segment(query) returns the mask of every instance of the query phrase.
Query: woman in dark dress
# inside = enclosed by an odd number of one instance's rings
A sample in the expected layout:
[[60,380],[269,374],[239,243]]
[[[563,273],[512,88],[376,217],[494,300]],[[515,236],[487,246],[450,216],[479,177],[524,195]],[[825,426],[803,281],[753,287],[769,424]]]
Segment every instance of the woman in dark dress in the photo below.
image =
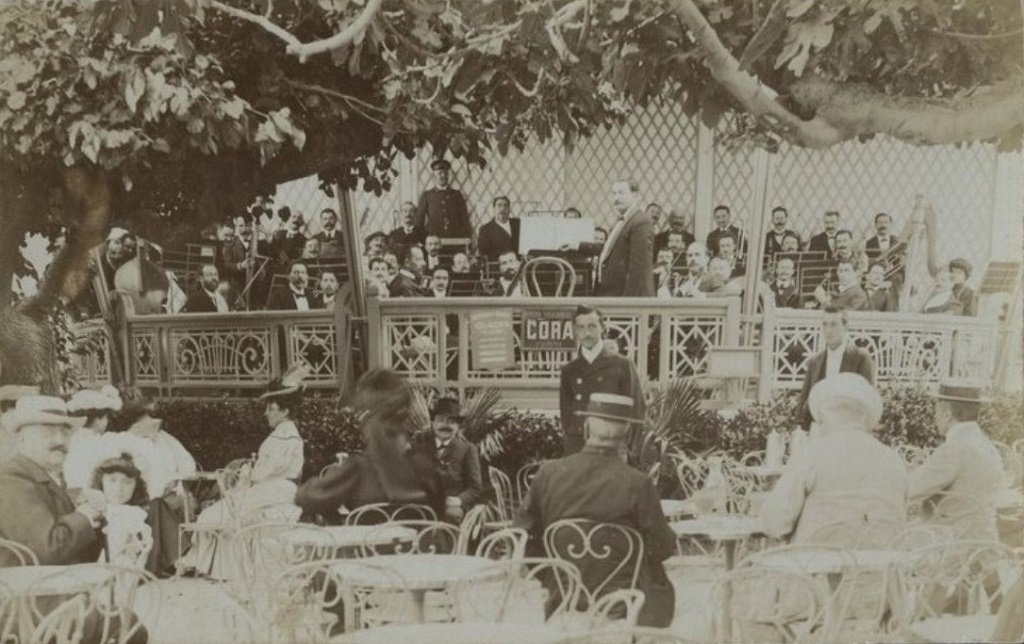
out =
[[353,406],[362,416],[362,429],[365,451],[351,456],[338,466],[331,467],[319,477],[309,480],[298,489],[294,502],[306,512],[319,514],[329,523],[340,523],[339,507],[343,505],[350,510],[372,503],[407,504],[425,504],[440,512],[444,509],[444,494],[435,463],[429,453],[411,447],[410,437],[414,430],[410,416],[412,390],[405,380],[393,371],[385,369],[375,369],[363,375],[357,383]]

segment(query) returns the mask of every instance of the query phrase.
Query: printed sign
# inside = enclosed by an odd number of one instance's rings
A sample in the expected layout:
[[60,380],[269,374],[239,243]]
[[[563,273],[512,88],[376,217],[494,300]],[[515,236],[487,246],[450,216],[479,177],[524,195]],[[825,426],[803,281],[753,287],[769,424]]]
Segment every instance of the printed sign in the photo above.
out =
[[472,311],[469,316],[471,361],[472,370],[501,370],[515,366],[514,344],[512,331],[513,325],[513,315],[511,309],[500,309],[489,311]]
[[572,322],[572,311],[522,311],[522,345],[524,349],[560,350],[566,349],[571,350],[575,348],[576,343],[573,337]]

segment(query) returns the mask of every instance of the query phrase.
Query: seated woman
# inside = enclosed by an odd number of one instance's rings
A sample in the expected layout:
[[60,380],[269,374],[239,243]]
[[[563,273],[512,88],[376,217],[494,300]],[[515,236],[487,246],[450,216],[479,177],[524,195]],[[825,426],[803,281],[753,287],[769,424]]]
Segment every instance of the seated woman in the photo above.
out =
[[411,449],[410,436],[414,430],[410,417],[412,391],[407,382],[392,370],[376,369],[365,373],[357,383],[353,407],[362,414],[362,431],[365,447],[364,453],[353,455],[338,466],[331,468],[320,477],[309,480],[299,489],[294,502],[304,510],[321,515],[330,523],[340,523],[339,507],[344,506],[350,509],[373,503],[409,504],[413,503],[430,505],[440,516],[444,508],[444,492],[435,463],[426,452]]
[[132,456],[127,451],[117,456],[105,460],[96,467],[91,487],[102,492],[108,503],[105,516],[107,523],[105,528],[107,556],[112,563],[129,567],[143,567],[153,546],[152,531],[148,523],[147,507],[149,502],[146,478],[135,464],[142,458]]
[[98,439],[106,434],[112,415],[121,410],[122,402],[119,392],[113,386],[107,385],[99,390],[85,389],[76,392],[67,403],[69,415],[86,418],[84,425],[72,434],[68,447],[67,457],[64,463],[64,474],[67,487],[72,490],[89,487],[91,482],[91,471],[88,464],[95,462],[95,453]]

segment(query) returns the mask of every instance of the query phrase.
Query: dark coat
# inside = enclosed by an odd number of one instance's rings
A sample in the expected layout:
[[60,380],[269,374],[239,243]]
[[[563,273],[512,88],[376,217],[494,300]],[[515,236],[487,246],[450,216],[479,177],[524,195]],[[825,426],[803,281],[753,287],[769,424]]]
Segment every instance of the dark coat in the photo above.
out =
[[[823,350],[812,357],[809,361],[802,389],[797,404],[798,423],[805,429],[809,429],[812,419],[808,405],[809,394],[813,386],[825,378],[826,372],[826,351]],[[876,378],[876,367],[873,359],[866,350],[855,346],[849,339],[841,362],[840,373],[858,373],[874,385]]]
[[977,313],[977,296],[970,287],[964,285],[960,287],[953,286],[950,302],[950,313],[968,316],[975,316]]
[[710,257],[717,256],[719,251],[718,240],[728,234],[736,240],[736,251],[739,256],[745,254],[746,246],[746,239],[741,237],[741,231],[736,225],[729,225],[726,231],[722,231],[720,228],[716,228],[709,232],[706,238],[706,243]]
[[422,229],[414,226],[412,232],[407,233],[402,226],[391,231],[388,236],[388,243],[392,248],[405,247],[415,245],[424,245],[426,235]]
[[[670,232],[676,232],[669,229],[656,234],[654,238],[654,250],[655,254],[660,250],[668,246],[669,236]],[[684,251],[685,253],[685,248],[695,241],[695,237],[689,231],[683,230],[681,232],[683,237],[684,247]]]
[[[101,543],[98,534],[86,516],[75,511],[75,505],[64,486],[59,484],[38,464],[19,454],[5,463],[0,472],[0,537],[28,546],[36,555],[41,565],[65,565],[97,561],[101,550]],[[15,564],[0,550],[0,567]]]
[[217,312],[216,306],[213,300],[202,287],[189,294],[181,313],[213,313]]
[[479,254],[484,256],[491,261],[497,261],[501,254],[510,251],[518,253],[520,230],[520,220],[510,218],[509,223],[512,233],[511,235],[497,223],[493,220],[481,225],[478,230],[477,249]]
[[832,304],[840,308],[847,310],[863,310],[867,308],[868,302],[867,296],[864,290],[859,285],[855,285],[845,290],[840,292],[832,298]]
[[432,432],[427,432],[427,449],[432,452],[438,464],[445,496],[456,496],[460,498],[464,509],[468,509],[479,501],[483,495],[483,485],[479,453],[476,446],[461,436],[456,436],[445,446],[437,449],[435,437]]
[[898,294],[889,286],[884,286],[877,289],[864,289],[868,300],[864,310],[884,312],[894,312],[898,311]]
[[653,225],[649,216],[642,212],[635,212],[624,224],[621,231],[615,239],[608,240],[612,245],[601,268],[601,280],[596,293],[600,296],[652,297],[655,293],[651,274],[653,263]]
[[564,450],[566,455],[577,453],[583,444],[583,420],[575,413],[586,408],[592,392],[612,393],[630,396],[636,400],[634,415],[639,418],[644,418],[645,404],[639,377],[632,363],[626,357],[606,351],[590,363],[581,354],[563,366],[560,375],[560,413],[561,423],[564,434]]
[[[268,306],[268,310],[298,310],[298,306],[293,292],[290,287],[276,289],[272,294]],[[323,308],[320,298],[307,288],[306,293],[309,309],[311,310]]]
[[400,271],[387,286],[391,297],[429,297],[430,293],[419,284],[415,279],[404,272]]
[[[674,589],[665,572],[662,562],[676,552],[676,539],[662,511],[657,491],[645,474],[625,464],[613,450],[588,446],[580,453],[547,463],[540,467],[513,524],[527,530],[535,541],[541,538],[546,527],[561,519],[574,518],[625,526],[638,530],[644,541],[644,558],[640,566],[637,588],[645,593],[646,598],[638,621],[639,625],[665,627],[671,623],[674,613]],[[591,588],[608,576],[620,560],[613,557],[605,561],[595,560],[580,566],[584,584]],[[629,587],[631,566],[617,574],[604,590],[608,591]]]
[[828,240],[828,236],[824,231],[816,235],[814,235],[810,238],[807,250],[815,252],[825,252],[827,259],[832,259],[833,255],[833,251],[830,246]]
[[441,238],[469,238],[473,235],[465,199],[461,191],[450,187],[445,189],[435,188],[424,191],[419,199],[414,216],[414,225],[424,231],[426,235],[435,235]]
[[773,228],[766,233],[765,242],[765,248],[764,252],[766,257],[771,257],[776,253],[782,252],[782,239],[787,235],[796,235],[796,233],[789,229],[784,229],[783,234],[777,234]]
[[345,251],[342,237],[340,232],[336,230],[329,234],[325,230],[314,236],[321,243],[320,258],[327,259],[336,259],[345,256]]
[[771,289],[775,296],[775,306],[781,308],[800,308],[800,293],[794,280],[786,287],[780,287],[777,282],[771,282]]

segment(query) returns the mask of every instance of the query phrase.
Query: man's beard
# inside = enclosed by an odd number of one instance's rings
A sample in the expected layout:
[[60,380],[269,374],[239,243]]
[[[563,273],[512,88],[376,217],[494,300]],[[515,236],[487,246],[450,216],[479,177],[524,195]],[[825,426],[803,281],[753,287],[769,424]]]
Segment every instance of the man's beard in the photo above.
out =
[[307,282],[297,282],[293,281],[291,284],[293,289],[300,291],[305,291],[307,286]]
[[502,273],[502,277],[508,281],[510,281],[514,279],[517,273],[517,271],[507,271]]

